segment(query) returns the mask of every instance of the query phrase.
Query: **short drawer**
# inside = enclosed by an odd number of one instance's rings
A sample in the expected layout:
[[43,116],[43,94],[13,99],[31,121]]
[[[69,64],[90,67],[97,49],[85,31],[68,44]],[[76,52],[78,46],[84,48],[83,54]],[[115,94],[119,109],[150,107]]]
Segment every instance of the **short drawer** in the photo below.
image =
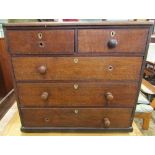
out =
[[147,39],[148,31],[149,30],[144,28],[142,29],[133,29],[130,28],[126,29],[86,29],[78,30],[78,51],[79,53],[92,52],[92,53],[97,52],[102,53],[100,52],[106,53],[115,52],[121,52],[132,53],[130,52],[136,53],[134,52],[143,53],[145,50],[145,46]]
[[52,53],[57,53],[55,54],[64,53],[73,53],[74,51],[74,30],[8,30],[6,34],[7,34],[7,36],[9,44],[9,51],[10,49],[11,53],[22,54],[33,54]]
[[121,80],[137,80],[139,79],[142,61],[142,57],[13,57],[12,59],[16,80]]
[[21,109],[22,118],[24,127],[76,127],[81,128],[85,127],[90,128],[126,128],[130,127],[130,121],[132,110],[132,109],[125,108],[127,109],[117,108],[115,109],[105,108],[58,108],[42,109],[36,108],[32,109],[26,108],[25,109]]
[[131,83],[133,82],[126,83],[116,82],[118,83],[114,83],[106,82],[108,83],[96,82],[80,82],[76,81],[78,82],[54,83],[18,83],[17,85],[17,89],[20,102],[21,105],[25,107],[54,107],[58,106],[59,107],[74,107],[79,106],[88,107],[104,107],[133,107],[135,103],[138,85],[137,83]]

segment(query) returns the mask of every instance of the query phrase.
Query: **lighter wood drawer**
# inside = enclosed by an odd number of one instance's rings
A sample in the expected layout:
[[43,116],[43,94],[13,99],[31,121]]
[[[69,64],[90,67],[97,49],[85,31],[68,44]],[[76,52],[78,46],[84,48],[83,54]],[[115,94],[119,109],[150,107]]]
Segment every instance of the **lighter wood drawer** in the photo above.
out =
[[88,29],[78,30],[78,51],[79,53],[92,52],[105,52],[109,53],[112,52],[124,52],[129,53],[134,52],[143,53],[145,50],[145,45],[147,40],[148,30],[147,28],[141,29],[133,29],[130,28],[126,29]]
[[127,109],[119,108],[115,109],[105,108],[75,108],[55,108],[41,109],[37,108],[31,109],[27,108],[25,109],[21,109],[22,118],[24,127],[76,127],[80,128],[84,127],[93,128],[126,128],[130,127],[130,119],[132,111],[132,109],[125,108]]
[[105,106],[114,107],[133,107],[135,103],[137,91],[137,83],[122,83],[120,82],[116,83],[106,82],[108,83],[96,82],[76,82],[60,83],[56,82],[58,83],[18,83],[17,85],[17,89],[19,97],[20,103],[22,106],[29,107],[65,107],[70,106],[74,107],[78,106],[89,107],[87,106],[97,107],[97,106],[101,107]]
[[49,53],[53,54],[68,53],[73,53],[74,51],[74,30],[8,30],[7,32],[7,36],[9,44],[9,48],[11,52],[11,53],[24,54],[36,54]]
[[139,78],[141,67],[142,62],[142,58],[140,57],[13,57],[12,59],[16,80],[138,80]]

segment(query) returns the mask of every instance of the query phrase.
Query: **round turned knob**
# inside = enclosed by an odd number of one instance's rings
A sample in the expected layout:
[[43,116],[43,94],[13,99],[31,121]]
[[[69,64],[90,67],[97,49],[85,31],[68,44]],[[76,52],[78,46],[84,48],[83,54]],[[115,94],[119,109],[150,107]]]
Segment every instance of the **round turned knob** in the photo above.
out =
[[106,99],[109,101],[113,100],[114,97],[111,92],[107,92],[109,93],[106,93]]
[[47,70],[47,67],[43,65],[38,68],[38,72],[41,74],[45,74]]
[[108,42],[108,47],[111,48],[115,48],[116,47],[118,43],[116,39],[110,39]]
[[107,129],[110,125],[110,121],[109,118],[104,118],[104,125]]
[[48,92],[43,92],[41,95],[41,99],[43,100],[47,100],[48,98],[48,94],[49,96]]

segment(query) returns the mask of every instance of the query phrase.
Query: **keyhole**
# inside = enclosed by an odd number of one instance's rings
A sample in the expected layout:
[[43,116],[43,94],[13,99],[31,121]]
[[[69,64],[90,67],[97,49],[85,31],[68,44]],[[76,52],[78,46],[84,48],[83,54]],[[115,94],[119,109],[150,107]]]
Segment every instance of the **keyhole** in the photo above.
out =
[[43,48],[44,47],[44,43],[43,42],[39,42],[39,47]]
[[109,71],[112,71],[113,70],[113,66],[109,65],[108,68]]
[[45,118],[45,122],[49,122],[49,118]]

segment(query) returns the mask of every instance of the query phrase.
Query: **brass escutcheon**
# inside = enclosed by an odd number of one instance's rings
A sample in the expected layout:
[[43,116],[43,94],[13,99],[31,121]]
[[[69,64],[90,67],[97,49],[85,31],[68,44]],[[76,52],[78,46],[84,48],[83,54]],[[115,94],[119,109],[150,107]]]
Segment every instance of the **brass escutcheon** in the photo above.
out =
[[78,114],[79,111],[76,109],[74,111],[75,114]]
[[115,31],[111,31],[111,37],[114,37],[116,33]]
[[41,39],[42,39],[42,33],[40,33],[42,32],[38,33],[38,38]]
[[74,84],[74,89],[78,89],[78,84]]
[[74,58],[74,63],[78,63],[78,58]]

